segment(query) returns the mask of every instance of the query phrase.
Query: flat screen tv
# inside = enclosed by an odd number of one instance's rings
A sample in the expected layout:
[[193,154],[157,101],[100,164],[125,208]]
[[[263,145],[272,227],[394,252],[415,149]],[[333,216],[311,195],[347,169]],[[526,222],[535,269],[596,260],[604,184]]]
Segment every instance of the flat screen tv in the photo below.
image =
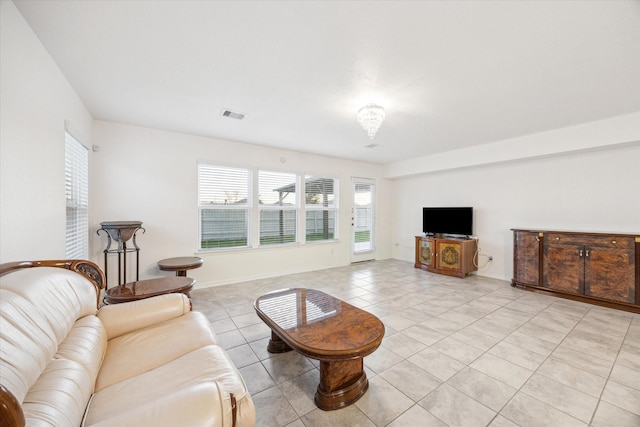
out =
[[469,236],[473,235],[473,207],[423,207],[423,233],[430,235],[439,234],[460,235]]

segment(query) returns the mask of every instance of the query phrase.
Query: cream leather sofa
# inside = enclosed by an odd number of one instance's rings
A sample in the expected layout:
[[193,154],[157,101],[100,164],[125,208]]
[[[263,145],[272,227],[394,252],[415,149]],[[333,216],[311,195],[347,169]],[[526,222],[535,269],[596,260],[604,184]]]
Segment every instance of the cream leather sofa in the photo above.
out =
[[216,342],[216,337],[204,315],[191,310],[190,300],[182,294],[170,294],[128,303],[98,307],[100,291],[105,277],[97,265],[87,261],[43,261],[0,265],[0,416],[0,426],[119,426],[233,426],[254,426],[255,408],[244,381],[224,350]]

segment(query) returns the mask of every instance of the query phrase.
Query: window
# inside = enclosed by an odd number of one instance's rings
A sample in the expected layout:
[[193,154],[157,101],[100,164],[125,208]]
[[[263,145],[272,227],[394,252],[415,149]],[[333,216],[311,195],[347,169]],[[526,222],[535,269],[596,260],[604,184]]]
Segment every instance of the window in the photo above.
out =
[[259,185],[258,193],[260,214],[260,245],[266,245],[297,242],[297,229],[298,203],[296,195],[298,191],[298,180],[296,174],[259,171],[258,179]]
[[198,198],[200,233],[200,249],[243,247],[249,246],[249,226],[251,214],[251,171],[247,169],[215,166],[204,164],[198,164]]
[[338,205],[338,184],[336,179],[312,176],[307,175],[305,178],[305,200],[306,222],[306,241],[313,241],[332,240],[337,237],[336,230],[336,221]]
[[199,250],[268,246],[301,242],[331,241],[338,239],[338,180],[321,176],[266,171],[255,168],[249,168],[218,166],[204,162],[198,162]]
[[88,247],[88,150],[68,132],[65,132],[65,184],[66,206],[66,258],[71,259],[88,259]]

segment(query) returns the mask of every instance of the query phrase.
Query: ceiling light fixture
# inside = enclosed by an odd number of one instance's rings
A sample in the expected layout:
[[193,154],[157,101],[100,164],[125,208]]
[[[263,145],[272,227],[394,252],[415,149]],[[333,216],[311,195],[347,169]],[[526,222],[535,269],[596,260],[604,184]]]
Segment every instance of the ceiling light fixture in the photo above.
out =
[[358,122],[366,132],[370,139],[373,139],[385,118],[385,112],[383,107],[375,104],[368,104],[367,106],[363,107],[358,111],[357,116]]

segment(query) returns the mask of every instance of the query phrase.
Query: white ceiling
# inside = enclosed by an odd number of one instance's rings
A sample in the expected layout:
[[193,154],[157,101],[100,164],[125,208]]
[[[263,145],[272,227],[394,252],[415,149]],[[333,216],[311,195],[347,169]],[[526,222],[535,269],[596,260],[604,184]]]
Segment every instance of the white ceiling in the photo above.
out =
[[[640,111],[640,1],[351,1],[71,1],[27,0],[14,2],[95,118],[376,163],[387,163],[490,142]],[[379,148],[364,148],[371,142],[355,120],[357,109],[374,101],[386,109],[387,118],[373,141]],[[224,108],[248,114],[243,122],[221,117]]]

